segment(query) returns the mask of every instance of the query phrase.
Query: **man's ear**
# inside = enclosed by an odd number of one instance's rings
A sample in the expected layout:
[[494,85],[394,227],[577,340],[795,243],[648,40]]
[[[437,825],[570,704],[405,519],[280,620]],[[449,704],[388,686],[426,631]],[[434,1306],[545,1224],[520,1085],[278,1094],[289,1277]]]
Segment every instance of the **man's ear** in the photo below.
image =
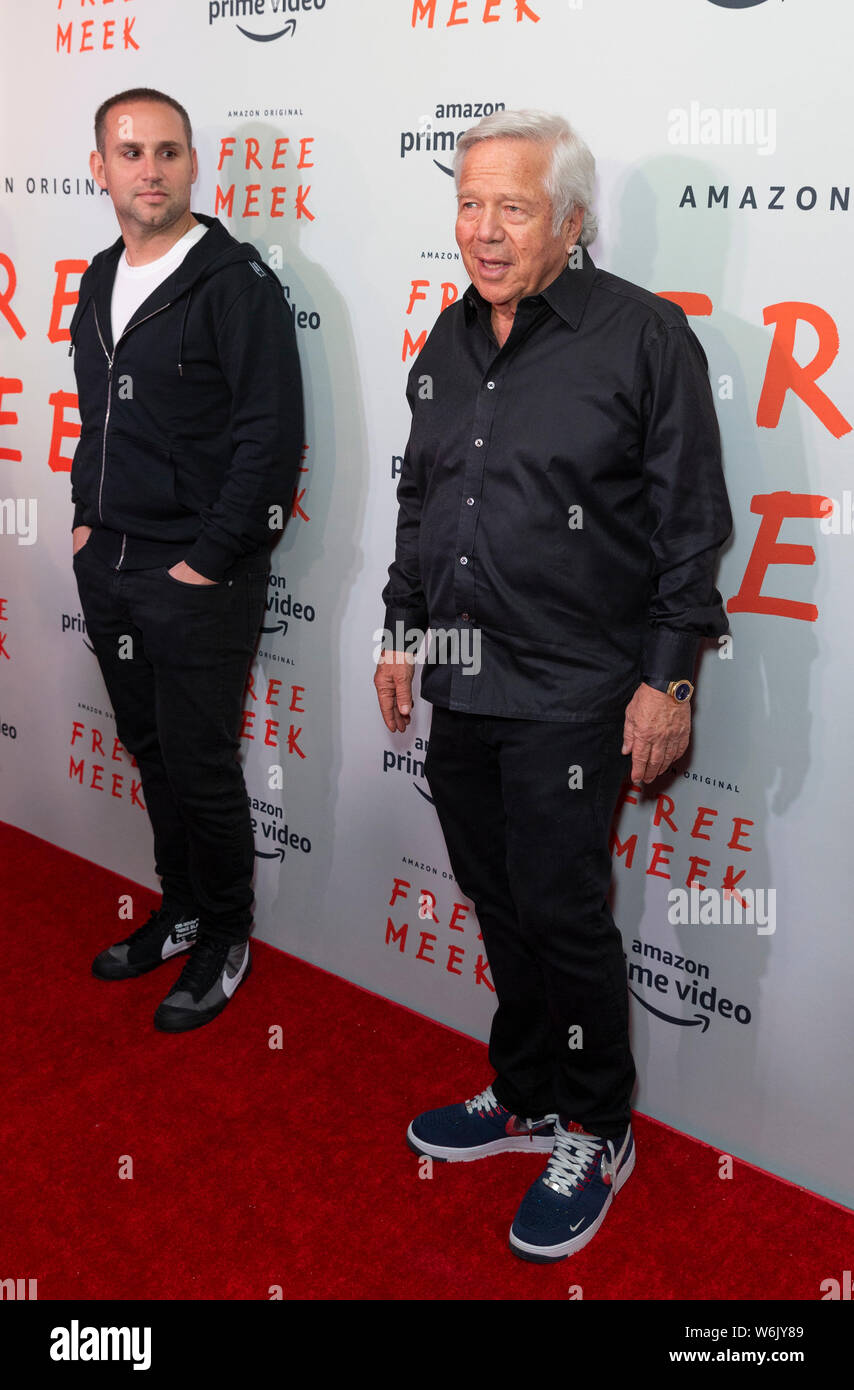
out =
[[577,242],[580,235],[583,224],[585,209],[579,207],[575,207],[570,217],[566,219],[564,226],[564,230],[566,241],[567,254]]
[[90,172],[101,189],[106,189],[107,185],[104,161],[99,151],[96,149],[90,153],[89,164]]
[[197,152],[195,148],[192,148],[191,152],[192,170],[192,183],[196,183],[198,176],[198,165]]

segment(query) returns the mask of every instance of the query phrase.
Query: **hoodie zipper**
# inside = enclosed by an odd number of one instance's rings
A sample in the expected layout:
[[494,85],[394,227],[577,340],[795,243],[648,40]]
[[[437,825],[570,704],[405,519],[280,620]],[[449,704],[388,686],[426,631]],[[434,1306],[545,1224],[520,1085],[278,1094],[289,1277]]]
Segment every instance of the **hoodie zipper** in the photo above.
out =
[[[108,352],[101,332],[96,305],[93,299],[93,309],[98,336],[107,361],[108,369],[106,411],[103,431],[101,468],[99,484],[98,506],[99,518],[103,524],[102,505],[102,494],[105,471],[107,435],[111,410],[113,364],[119,343],[134,329],[171,306],[171,301],[163,305],[124,331],[114,345],[112,357]],[[121,552],[115,569],[120,571],[125,557],[127,535],[123,532]]]

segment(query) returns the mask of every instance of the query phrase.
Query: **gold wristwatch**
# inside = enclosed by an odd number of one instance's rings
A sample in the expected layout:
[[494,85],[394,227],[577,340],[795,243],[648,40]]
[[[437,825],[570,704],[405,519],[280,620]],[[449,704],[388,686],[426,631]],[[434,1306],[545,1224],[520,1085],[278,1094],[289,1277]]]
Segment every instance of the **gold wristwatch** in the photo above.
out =
[[690,702],[695,688],[692,682],[686,678],[669,681],[663,678],[645,676],[642,681],[649,686],[666,694],[678,704],[685,704]]

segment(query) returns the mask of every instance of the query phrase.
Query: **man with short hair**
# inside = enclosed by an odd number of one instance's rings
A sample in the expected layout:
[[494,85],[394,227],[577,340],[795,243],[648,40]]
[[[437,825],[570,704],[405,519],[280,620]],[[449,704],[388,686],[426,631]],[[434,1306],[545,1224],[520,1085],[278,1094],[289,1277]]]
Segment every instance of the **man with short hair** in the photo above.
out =
[[290,508],[303,433],[301,382],[292,316],[279,283],[249,243],[239,244],[216,219],[191,212],[189,196],[198,171],[189,118],[181,104],[157,90],[137,88],[108,99],[97,111],[90,167],[96,182],[111,195],[122,236],[94,259],[83,277],[71,331],[82,425],[72,469],[74,566],[86,623],[115,711],[119,738],[138,763],[163,891],[162,905],[130,937],[99,953],[92,966],[96,977],[112,980],[136,977],[189,949],[184,969],[155,1014],[155,1026],[174,1033],[202,1026],[218,1016],[249,972],[254,845],[246,790],[238,754],[242,696],[264,609],[271,547]]
[[[678,759],[688,744],[693,673],[700,640],[727,630],[713,576],[717,553],[731,527],[706,360],[681,308],[596,268],[585,248],[595,235],[592,155],[561,117],[512,110],[488,117],[461,137],[456,149],[457,239],[471,286],[440,316],[410,373],[407,394],[414,418],[400,481],[396,555],[385,592],[387,634],[432,628],[443,635],[444,649],[427,656],[421,694],[435,705],[425,769],[458,883],[475,905],[498,1000],[489,1043],[495,1080],[472,1099],[417,1116],[406,1137],[418,1154],[465,1162],[514,1149],[550,1153],[545,1170],[526,1193],[509,1232],[513,1252],[534,1261],[562,1260],[592,1239],[635,1162],[629,1104],[635,1076],[629,1044],[627,984],[622,942],[608,905],[610,823],[623,777],[650,782]],[[374,678],[383,718],[391,731],[404,732],[411,718],[413,658],[390,638]],[[478,662],[456,661],[477,642]]]

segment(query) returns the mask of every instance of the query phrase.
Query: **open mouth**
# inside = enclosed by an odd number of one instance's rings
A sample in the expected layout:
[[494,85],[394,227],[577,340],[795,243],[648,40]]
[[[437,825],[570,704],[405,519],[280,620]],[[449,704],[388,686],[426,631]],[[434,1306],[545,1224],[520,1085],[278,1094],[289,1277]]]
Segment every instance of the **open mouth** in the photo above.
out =
[[487,278],[494,278],[500,275],[509,268],[509,263],[493,259],[477,257],[477,263],[480,270]]

